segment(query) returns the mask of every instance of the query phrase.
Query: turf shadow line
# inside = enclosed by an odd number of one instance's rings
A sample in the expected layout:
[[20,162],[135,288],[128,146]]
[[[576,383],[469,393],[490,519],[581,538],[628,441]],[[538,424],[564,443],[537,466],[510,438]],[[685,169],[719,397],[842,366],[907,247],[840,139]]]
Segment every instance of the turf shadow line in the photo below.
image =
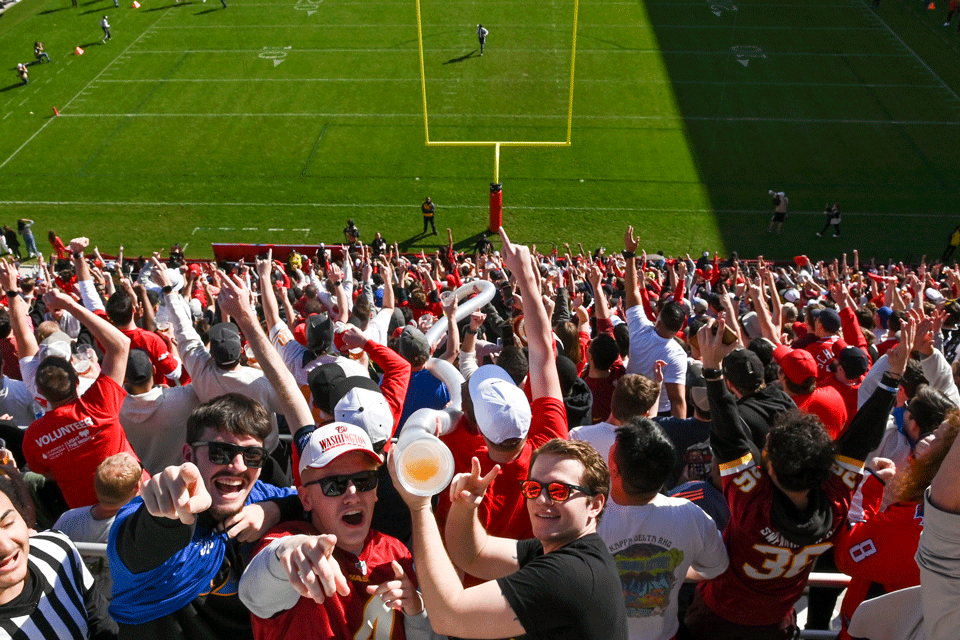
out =
[[[97,159],[103,149],[110,144],[120,131],[128,125],[131,120],[129,116],[121,119],[120,123],[105,137],[100,145],[93,151],[89,157],[77,171],[75,175],[80,176],[84,175],[85,170],[93,161]],[[185,52],[170,68],[167,75],[160,79],[135,108],[130,113],[135,114],[142,109],[145,105],[159,89],[163,87],[171,76],[183,63],[190,54],[190,52]]]
[[[893,124],[894,128],[905,142],[911,147],[926,167],[928,174],[934,177],[941,190],[946,191],[950,189],[948,180],[916,142],[903,125]],[[881,111],[889,120],[894,121],[893,115],[887,108],[871,86],[869,87],[845,55],[840,58],[848,68],[853,76],[863,85],[863,89],[874,98]]]
[[300,177],[306,177],[308,169],[324,136],[328,126],[328,122],[325,121],[302,169]]

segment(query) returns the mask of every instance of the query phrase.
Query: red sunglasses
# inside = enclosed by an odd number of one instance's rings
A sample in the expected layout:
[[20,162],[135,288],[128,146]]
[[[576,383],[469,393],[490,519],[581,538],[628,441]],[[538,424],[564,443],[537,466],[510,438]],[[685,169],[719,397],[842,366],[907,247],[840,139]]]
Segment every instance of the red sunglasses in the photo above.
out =
[[524,498],[532,500],[538,498],[543,490],[546,489],[547,493],[554,502],[563,502],[569,499],[572,491],[580,491],[587,495],[593,496],[596,492],[586,487],[559,482],[552,482],[545,484],[535,480],[527,480],[520,483],[521,493]]

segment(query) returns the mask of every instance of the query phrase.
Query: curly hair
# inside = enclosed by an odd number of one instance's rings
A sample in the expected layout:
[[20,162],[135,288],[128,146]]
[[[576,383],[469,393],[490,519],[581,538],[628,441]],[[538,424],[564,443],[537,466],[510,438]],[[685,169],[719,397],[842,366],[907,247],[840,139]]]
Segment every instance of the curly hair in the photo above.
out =
[[821,486],[829,477],[834,460],[834,444],[817,415],[805,413],[798,410],[791,410],[780,415],[769,432],[763,456],[771,465],[781,487],[790,491],[803,491]]

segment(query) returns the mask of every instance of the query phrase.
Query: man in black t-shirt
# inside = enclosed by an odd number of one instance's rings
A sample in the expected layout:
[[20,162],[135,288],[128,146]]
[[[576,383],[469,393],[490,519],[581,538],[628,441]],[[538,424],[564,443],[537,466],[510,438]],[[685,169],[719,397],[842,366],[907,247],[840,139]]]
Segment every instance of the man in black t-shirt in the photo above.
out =
[[[478,457],[472,460],[470,472],[456,475],[450,489],[451,505],[446,524],[446,550],[431,507],[431,498],[414,496],[393,482],[411,511],[414,555],[421,591],[435,632],[462,637],[518,637],[581,640],[627,640],[626,612],[617,565],[595,530],[609,493],[610,477],[603,457],[588,443],[554,438],[531,454],[527,479],[521,483],[521,492],[529,515],[534,539],[519,541],[487,535],[478,518],[477,509],[500,470],[499,464],[483,477]],[[505,266],[517,277],[521,291],[530,291],[536,286],[528,248],[511,243],[501,228]],[[524,297],[531,300],[526,313],[528,340],[546,344],[551,336],[549,317],[535,296]],[[560,385],[555,367],[545,367],[541,376],[530,376],[534,396],[559,397]],[[464,590],[453,563],[470,575],[487,581]],[[391,475],[395,476],[395,458],[391,450],[389,463]],[[531,360],[538,350],[531,349]]]

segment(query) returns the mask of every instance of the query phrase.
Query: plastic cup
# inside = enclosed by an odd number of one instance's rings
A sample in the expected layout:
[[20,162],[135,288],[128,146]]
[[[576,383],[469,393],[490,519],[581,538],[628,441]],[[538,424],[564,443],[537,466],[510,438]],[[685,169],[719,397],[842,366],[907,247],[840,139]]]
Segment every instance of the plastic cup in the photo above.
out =
[[427,434],[422,434],[409,440],[397,443],[396,462],[397,478],[405,490],[415,495],[423,497],[433,496],[442,491],[448,486],[454,476],[454,461],[451,452],[437,437]]
[[451,305],[456,296],[456,292],[452,291],[445,291],[440,295],[441,303],[444,307]]

